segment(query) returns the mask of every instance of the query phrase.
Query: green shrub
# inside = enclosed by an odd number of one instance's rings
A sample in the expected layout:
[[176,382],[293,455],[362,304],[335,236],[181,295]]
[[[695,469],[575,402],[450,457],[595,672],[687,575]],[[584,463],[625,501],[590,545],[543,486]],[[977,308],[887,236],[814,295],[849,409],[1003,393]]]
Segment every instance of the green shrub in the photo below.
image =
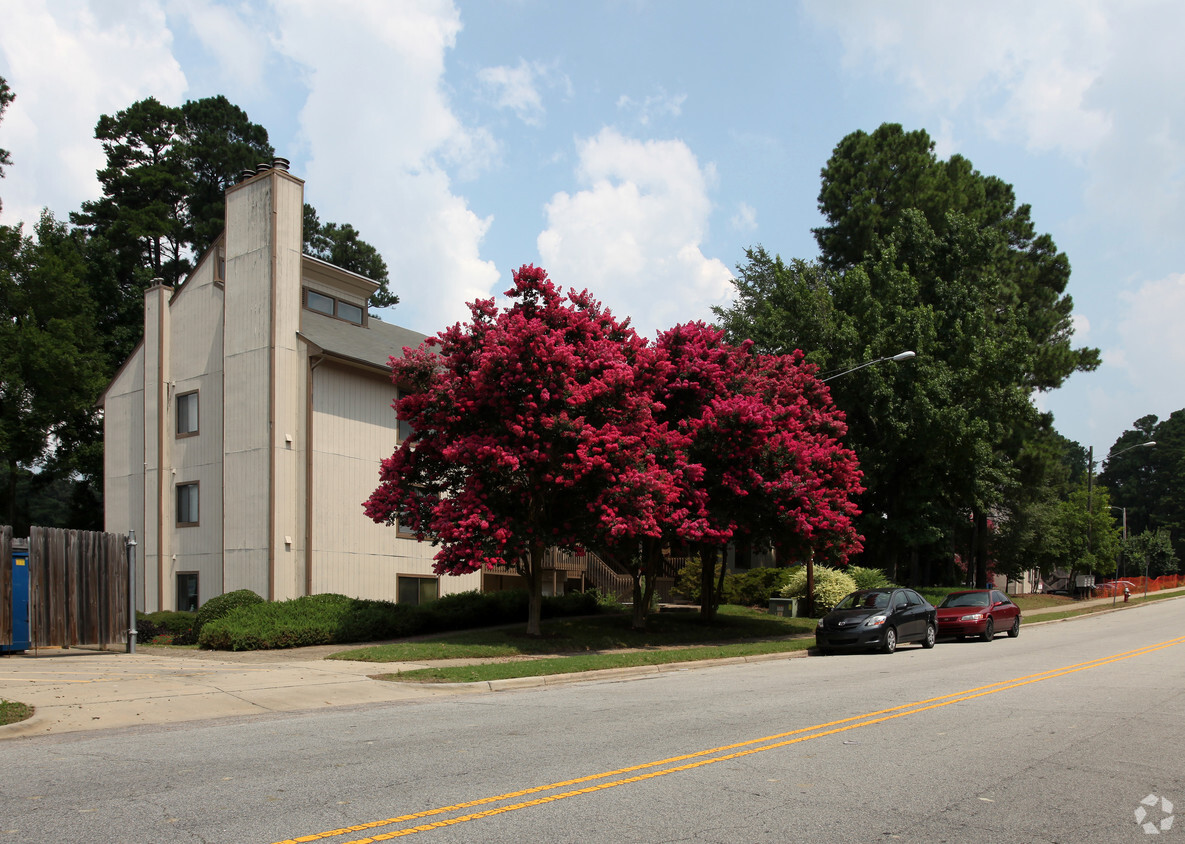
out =
[[[821,616],[848,594],[857,588],[854,579],[845,572],[825,566],[815,565],[813,570],[814,586],[814,608],[816,616]],[[780,593],[782,597],[804,597],[806,593],[806,570],[804,566],[793,570]]]
[[[701,603],[701,583],[702,561],[699,555],[690,556],[687,562],[680,570],[672,591],[694,603]],[[719,576],[721,563],[718,558],[715,569],[715,578]]]
[[222,618],[238,608],[254,604],[264,603],[264,599],[249,589],[242,589],[216,596],[205,602],[198,610],[194,621],[192,634],[195,641],[200,642],[202,628],[212,621]]
[[881,569],[856,566],[850,566],[844,571],[855,580],[857,589],[864,589],[887,588],[894,585]]
[[791,570],[786,568],[759,567],[747,571],[726,575],[723,598],[726,603],[744,606],[767,606],[771,597],[779,592],[788,580]]
[[[321,644],[339,644],[403,638],[418,634],[522,622],[527,619],[528,601],[524,589],[491,593],[466,592],[447,596],[421,606],[355,598],[327,593],[279,602],[248,602],[203,625],[198,641],[201,648],[226,650],[276,649]],[[543,618],[591,614],[597,611],[595,596],[580,593],[543,598],[542,613]]]
[[149,614],[137,613],[137,637],[139,642],[146,643],[155,641],[159,643],[181,645],[194,644],[196,640],[193,634],[196,617],[195,612],[161,610]]

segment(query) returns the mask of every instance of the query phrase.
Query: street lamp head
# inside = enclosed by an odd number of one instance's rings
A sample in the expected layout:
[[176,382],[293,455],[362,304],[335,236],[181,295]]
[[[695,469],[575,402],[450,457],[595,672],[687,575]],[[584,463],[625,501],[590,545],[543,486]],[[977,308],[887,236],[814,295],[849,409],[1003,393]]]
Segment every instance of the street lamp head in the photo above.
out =
[[914,351],[905,351],[891,357],[891,361],[899,362],[911,359],[917,356]]

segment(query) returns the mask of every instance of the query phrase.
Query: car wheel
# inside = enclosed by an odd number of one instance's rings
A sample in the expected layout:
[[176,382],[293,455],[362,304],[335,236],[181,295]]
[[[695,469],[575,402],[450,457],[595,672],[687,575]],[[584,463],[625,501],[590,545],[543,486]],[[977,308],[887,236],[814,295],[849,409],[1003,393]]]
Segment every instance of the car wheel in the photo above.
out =
[[923,648],[928,649],[932,648],[935,646],[937,635],[936,626],[928,623],[925,637],[922,643]]
[[1014,620],[1012,625],[1008,631],[1008,636],[1011,638],[1015,638],[1019,636],[1021,621],[1019,616],[1013,619]]
[[885,632],[881,650],[887,654],[891,654],[895,651],[897,643],[897,635],[894,627],[888,627]]
[[994,637],[994,624],[993,619],[988,618],[985,624],[985,628],[981,637],[983,641],[988,642],[992,641]]

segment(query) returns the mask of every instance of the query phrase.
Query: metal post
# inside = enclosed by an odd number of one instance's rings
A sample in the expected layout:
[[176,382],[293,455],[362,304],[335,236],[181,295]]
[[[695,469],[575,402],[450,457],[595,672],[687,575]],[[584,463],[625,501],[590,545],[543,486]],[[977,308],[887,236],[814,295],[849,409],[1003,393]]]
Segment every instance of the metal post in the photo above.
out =
[[127,646],[127,653],[134,655],[135,651],[137,633],[136,620],[136,550],[137,543],[135,537],[134,530],[129,530],[126,546],[128,571],[128,601],[129,623]]

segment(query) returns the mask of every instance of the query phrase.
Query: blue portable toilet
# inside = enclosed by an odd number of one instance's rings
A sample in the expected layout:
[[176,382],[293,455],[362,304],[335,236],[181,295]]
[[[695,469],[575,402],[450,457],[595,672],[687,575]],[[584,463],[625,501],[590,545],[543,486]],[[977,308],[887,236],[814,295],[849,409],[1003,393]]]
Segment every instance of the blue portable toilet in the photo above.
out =
[[30,613],[30,594],[29,555],[27,544],[24,540],[14,540],[11,563],[13,575],[12,580],[12,601],[13,635],[12,644],[0,644],[0,652],[22,652],[31,648]]

